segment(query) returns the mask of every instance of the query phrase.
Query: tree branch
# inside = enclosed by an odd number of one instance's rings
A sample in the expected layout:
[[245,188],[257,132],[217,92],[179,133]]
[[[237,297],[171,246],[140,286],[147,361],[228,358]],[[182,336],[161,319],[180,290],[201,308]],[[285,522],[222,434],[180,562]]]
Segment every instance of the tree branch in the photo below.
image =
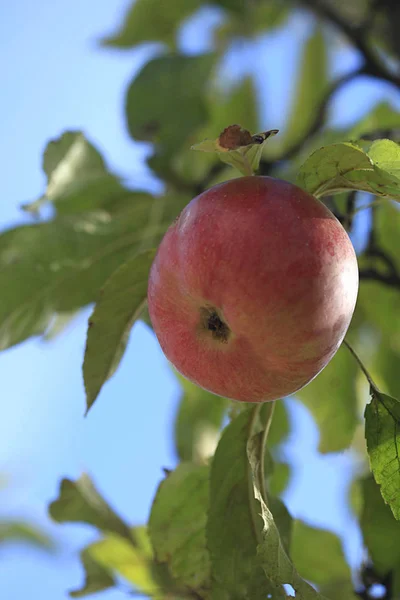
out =
[[341,16],[335,9],[322,0],[300,0],[307,8],[336,27],[362,55],[364,62],[363,70],[368,75],[385,80],[399,88],[400,88],[400,77],[390,71],[378,55],[367,42],[366,28],[362,27],[355,27],[345,20]]

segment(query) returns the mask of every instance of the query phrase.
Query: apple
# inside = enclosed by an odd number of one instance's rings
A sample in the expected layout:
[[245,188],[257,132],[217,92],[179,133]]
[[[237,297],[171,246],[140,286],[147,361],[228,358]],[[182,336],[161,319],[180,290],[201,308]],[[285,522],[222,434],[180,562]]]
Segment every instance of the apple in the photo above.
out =
[[350,324],[358,292],[358,264],[352,244],[342,225],[322,202],[293,184],[272,177],[247,176],[225,182],[208,189],[190,202],[167,231],[159,247],[150,272],[148,291],[148,304],[151,321],[164,354],[182,375],[206,390],[237,401],[250,402],[271,401],[294,393],[306,385],[327,365],[338,349]]

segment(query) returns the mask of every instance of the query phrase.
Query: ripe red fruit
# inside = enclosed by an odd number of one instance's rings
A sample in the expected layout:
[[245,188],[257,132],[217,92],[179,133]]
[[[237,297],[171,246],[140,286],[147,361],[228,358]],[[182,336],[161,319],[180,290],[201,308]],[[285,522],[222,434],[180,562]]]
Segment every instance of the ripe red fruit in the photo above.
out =
[[192,200],[169,229],[161,243],[150,272],[148,294],[149,312],[154,329],[164,353],[179,372],[200,386],[219,395],[245,402],[269,401],[294,393],[310,382],[328,363],[342,342],[354,311],[358,288],[358,268],[354,249],[345,230],[324,204],[295,185],[269,177],[252,176],[236,179],[214,186]]

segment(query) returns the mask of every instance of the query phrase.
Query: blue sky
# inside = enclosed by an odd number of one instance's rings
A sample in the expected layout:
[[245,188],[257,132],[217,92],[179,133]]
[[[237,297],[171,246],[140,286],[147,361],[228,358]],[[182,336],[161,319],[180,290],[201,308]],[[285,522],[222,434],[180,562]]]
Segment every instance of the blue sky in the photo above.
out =
[[[84,419],[84,394],[81,373],[88,310],[61,337],[49,344],[33,339],[0,355],[0,377],[2,384],[0,434],[0,472],[9,475],[10,488],[1,495],[0,515],[30,516],[60,539],[60,552],[53,558],[20,546],[10,546],[0,551],[0,597],[9,600],[24,600],[28,597],[44,600],[65,600],[67,589],[79,586],[82,574],[77,557],[78,548],[95,537],[90,530],[79,526],[53,526],[46,518],[46,504],[56,496],[61,476],[77,477],[86,469],[111,503],[132,524],[146,521],[150,504],[164,467],[173,467],[175,460],[171,432],[179,389],[157,343],[143,324],[136,325],[119,373],[108,383],[88,418]],[[0,162],[2,166],[2,201],[0,205],[0,224],[3,228],[27,218],[19,210],[19,205],[41,195],[45,181],[41,170],[41,154],[48,140],[61,134],[66,129],[82,129],[104,154],[111,167],[129,178],[133,184],[158,189],[142,161],[146,148],[131,143],[124,127],[123,101],[126,85],[148,54],[148,50],[122,53],[102,50],[95,44],[99,36],[113,30],[128,2],[121,0],[62,0],[58,2],[22,0],[0,6],[0,53],[3,58],[2,71]],[[343,487],[350,475],[351,456],[347,453],[322,457],[315,454],[319,436],[305,408],[291,400],[294,433],[286,447],[287,457],[296,464],[297,474],[285,498],[293,514],[316,524],[331,528],[345,536],[346,551],[354,564],[361,558],[359,540],[343,504]],[[265,82],[265,104],[261,109],[268,128],[281,127],[295,71],[298,41],[307,33],[307,21],[293,21],[290,35],[277,31],[266,40],[233,49],[225,67],[240,72],[250,71]],[[332,120],[349,122],[373,105],[378,98],[394,96],[389,88],[364,80],[336,95]],[[198,51],[207,47],[207,37],[192,33],[199,30],[192,24],[185,28],[180,39],[184,48]],[[342,48],[336,52],[335,72],[355,66],[358,58]],[[249,58],[256,47],[267,54],[270,60],[249,67]],[[125,597],[120,591],[102,593],[103,600],[117,600]],[[218,12],[201,15],[211,23],[218,21]],[[246,52],[240,64],[236,63],[239,49]]]

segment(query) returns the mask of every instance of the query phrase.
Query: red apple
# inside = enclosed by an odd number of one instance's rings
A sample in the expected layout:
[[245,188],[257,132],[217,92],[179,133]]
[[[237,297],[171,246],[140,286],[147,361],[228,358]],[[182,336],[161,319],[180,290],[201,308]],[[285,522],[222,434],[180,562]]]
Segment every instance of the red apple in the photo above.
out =
[[326,366],[342,342],[352,317],[358,292],[358,269],[356,255],[346,231],[324,204],[295,185],[271,177],[250,176],[224,182],[209,189],[192,200],[168,230],[160,245],[150,273],[148,295],[149,312],[155,333],[166,356],[181,374],[205,389],[231,399],[247,402],[269,401],[292,394],[307,384]]

